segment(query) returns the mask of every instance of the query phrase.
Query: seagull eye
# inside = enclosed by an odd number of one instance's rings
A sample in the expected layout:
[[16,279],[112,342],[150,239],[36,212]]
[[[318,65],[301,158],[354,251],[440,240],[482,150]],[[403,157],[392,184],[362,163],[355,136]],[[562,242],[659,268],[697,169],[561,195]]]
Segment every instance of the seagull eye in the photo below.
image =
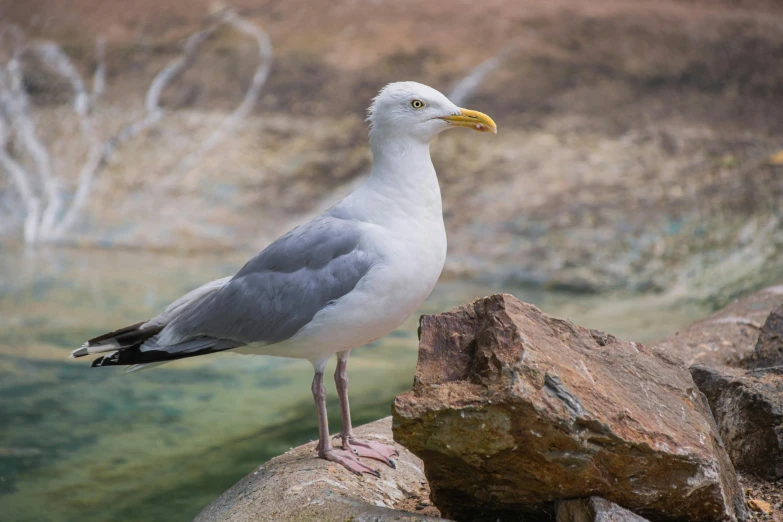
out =
[[419,110],[423,108],[425,103],[420,100],[416,99],[415,99],[411,101],[410,106],[415,110]]

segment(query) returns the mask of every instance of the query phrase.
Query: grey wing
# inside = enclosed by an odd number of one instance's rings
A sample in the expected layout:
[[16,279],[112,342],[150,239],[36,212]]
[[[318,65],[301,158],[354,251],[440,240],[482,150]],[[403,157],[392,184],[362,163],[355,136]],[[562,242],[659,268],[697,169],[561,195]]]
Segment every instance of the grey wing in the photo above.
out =
[[330,216],[321,216],[292,231],[275,242],[251,260],[229,281],[216,291],[197,301],[178,314],[155,339],[156,349],[189,345],[202,339],[224,340],[235,346],[254,343],[271,344],[287,340],[311,320],[317,312],[352,291],[377,260],[377,255],[362,247],[361,231],[356,223]]
[[143,324],[141,328],[164,326],[173,321],[176,317],[201,300],[207,298],[210,294],[215,292],[230,282],[232,278],[229,276],[209,282],[191,291],[169,304],[164,310],[164,312]]

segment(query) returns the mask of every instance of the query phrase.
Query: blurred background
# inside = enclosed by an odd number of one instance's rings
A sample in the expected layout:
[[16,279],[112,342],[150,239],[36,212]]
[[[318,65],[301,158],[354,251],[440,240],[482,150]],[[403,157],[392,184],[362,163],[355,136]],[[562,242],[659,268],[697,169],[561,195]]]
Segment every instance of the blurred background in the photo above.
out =
[[[443,194],[450,250],[444,276],[421,313],[433,313],[493,292],[506,291],[581,324],[642,342],[657,340],[739,296],[783,278],[783,4],[775,0],[468,0],[235,1],[229,5],[202,0],[0,0],[0,519],[16,521],[190,520],[202,507],[264,460],[317,436],[308,362],[223,355],[178,362],[127,377],[115,369],[91,370],[66,356],[87,338],[152,316],[175,297],[210,279],[231,275],[245,260],[283,232],[332,205],[364,179],[371,166],[364,116],[371,99],[388,81],[415,80],[438,88],[460,105],[490,114],[500,126],[497,137],[454,131],[442,135],[431,147]],[[410,386],[416,363],[416,317],[395,333],[355,353],[349,366],[356,423],[387,416],[392,397]],[[333,432],[339,424],[333,387],[329,386]]]

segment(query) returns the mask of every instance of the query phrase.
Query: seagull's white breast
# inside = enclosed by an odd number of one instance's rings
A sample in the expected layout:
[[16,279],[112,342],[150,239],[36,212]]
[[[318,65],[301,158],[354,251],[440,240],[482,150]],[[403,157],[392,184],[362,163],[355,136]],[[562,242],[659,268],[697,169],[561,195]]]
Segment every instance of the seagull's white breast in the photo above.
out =
[[382,261],[374,265],[353,291],[316,314],[313,319],[290,339],[278,344],[259,348],[255,353],[313,359],[361,346],[386,335],[401,325],[422,303],[434,288],[444,265],[446,250],[446,236],[441,219],[438,227],[421,227],[406,237],[391,230],[376,230],[371,236],[384,255]]
[[410,189],[418,192],[406,200],[403,195],[397,195],[396,201],[404,200],[410,204],[388,204],[388,194],[376,190],[370,182],[342,203],[342,209],[355,212],[363,230],[363,244],[379,254],[379,260],[360,281],[355,289],[315,315],[312,320],[291,338],[281,343],[260,348],[254,353],[313,359],[323,358],[336,352],[356,348],[386,335],[401,325],[422,303],[432,291],[440,275],[445,262],[447,245],[441,207],[440,193],[433,169],[430,179]]

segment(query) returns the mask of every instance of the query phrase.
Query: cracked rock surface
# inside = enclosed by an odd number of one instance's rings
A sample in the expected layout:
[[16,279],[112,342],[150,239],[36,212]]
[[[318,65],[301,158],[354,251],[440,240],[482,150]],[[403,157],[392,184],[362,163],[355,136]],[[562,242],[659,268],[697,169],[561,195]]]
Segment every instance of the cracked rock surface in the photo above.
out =
[[765,368],[747,371],[729,368],[713,368],[699,365],[690,367],[694,380],[708,399],[728,452],[737,469],[771,480],[783,478],[783,367]]
[[686,366],[666,351],[627,341],[553,317],[509,295],[494,295],[421,320],[419,361],[413,389],[397,397],[393,407],[394,437],[423,460],[434,503],[446,517],[462,520],[518,520],[523,512],[526,521],[553,520],[557,499],[600,496],[653,520],[688,520],[692,522],[745,519],[744,501],[732,463],[725,452],[705,398],[696,387]]

